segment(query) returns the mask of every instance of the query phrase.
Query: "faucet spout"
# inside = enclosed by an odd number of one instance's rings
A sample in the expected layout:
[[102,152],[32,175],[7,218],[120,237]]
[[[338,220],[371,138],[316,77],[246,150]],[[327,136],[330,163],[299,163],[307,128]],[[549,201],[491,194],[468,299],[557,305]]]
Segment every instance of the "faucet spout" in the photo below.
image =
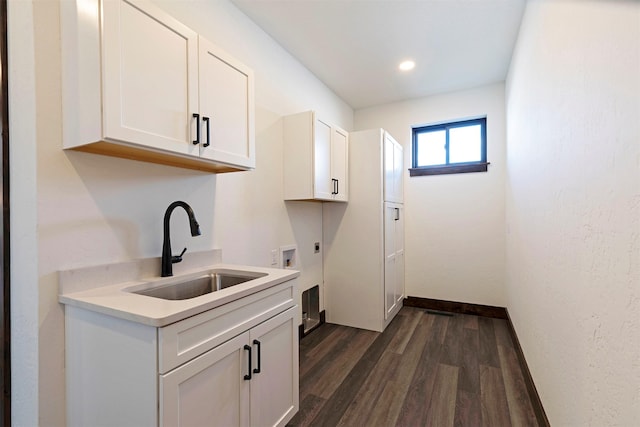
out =
[[169,205],[164,216],[163,243],[162,256],[161,277],[173,276],[172,268],[172,264],[182,261],[182,255],[186,252],[186,247],[179,256],[173,256],[172,253],[170,239],[170,218],[173,211],[176,207],[181,207],[186,211],[189,220],[191,235],[193,236],[197,236],[201,234],[199,225],[192,209],[188,204],[182,201],[175,201]]

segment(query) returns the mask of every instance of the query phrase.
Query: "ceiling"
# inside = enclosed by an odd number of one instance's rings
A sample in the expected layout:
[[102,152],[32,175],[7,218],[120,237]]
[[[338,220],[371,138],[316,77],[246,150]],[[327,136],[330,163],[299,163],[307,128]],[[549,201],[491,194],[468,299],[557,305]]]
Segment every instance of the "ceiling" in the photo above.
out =
[[[465,89],[505,80],[519,28],[526,0],[230,0],[353,108],[358,109],[406,99]],[[416,62],[415,70],[400,73],[398,63],[408,57]]]

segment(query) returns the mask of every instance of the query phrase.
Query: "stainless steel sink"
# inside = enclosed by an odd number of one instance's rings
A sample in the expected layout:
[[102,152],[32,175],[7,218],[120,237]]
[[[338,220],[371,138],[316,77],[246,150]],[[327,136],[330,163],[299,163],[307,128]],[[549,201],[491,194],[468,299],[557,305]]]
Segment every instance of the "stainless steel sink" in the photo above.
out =
[[168,300],[183,300],[193,298],[213,292],[228,288],[257,278],[266,276],[266,273],[242,272],[233,273],[217,272],[211,272],[200,276],[176,282],[172,281],[169,283],[139,290],[133,290],[132,293]]

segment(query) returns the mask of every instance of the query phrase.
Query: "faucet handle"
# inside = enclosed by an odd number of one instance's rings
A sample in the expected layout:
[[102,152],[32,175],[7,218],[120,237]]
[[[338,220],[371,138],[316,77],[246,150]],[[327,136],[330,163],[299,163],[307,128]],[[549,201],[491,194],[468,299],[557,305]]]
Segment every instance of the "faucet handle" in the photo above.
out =
[[182,261],[182,257],[185,253],[187,250],[186,246],[179,255],[175,256],[172,256],[171,261],[173,263],[178,263]]

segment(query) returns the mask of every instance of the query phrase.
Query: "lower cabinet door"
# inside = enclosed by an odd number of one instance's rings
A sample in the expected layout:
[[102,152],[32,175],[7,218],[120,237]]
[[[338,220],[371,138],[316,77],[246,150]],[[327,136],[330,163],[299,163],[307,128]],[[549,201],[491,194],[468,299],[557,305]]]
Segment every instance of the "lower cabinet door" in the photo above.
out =
[[249,332],[245,332],[185,364],[160,377],[160,425],[165,427],[192,426],[202,427],[207,426],[249,426],[251,380],[244,378],[249,375],[250,352],[245,346],[249,341]]
[[210,426],[236,427],[255,426],[284,426],[299,409],[298,332],[296,306],[281,313],[160,377],[160,425],[165,427]]
[[251,426],[284,426],[298,410],[299,404],[298,375],[298,330],[295,313],[297,305],[255,327],[250,330],[250,337],[253,350],[253,376],[251,381]]
[[396,304],[402,307],[405,289],[405,274],[404,269],[405,265],[404,244],[404,209],[403,205],[399,204],[397,205],[397,220],[395,224],[395,250],[396,254],[395,265],[395,290]]
[[384,207],[384,283],[385,319],[386,321],[396,308],[397,301],[396,294],[396,245],[395,240],[396,238],[395,227],[398,211],[394,203],[385,202]]

